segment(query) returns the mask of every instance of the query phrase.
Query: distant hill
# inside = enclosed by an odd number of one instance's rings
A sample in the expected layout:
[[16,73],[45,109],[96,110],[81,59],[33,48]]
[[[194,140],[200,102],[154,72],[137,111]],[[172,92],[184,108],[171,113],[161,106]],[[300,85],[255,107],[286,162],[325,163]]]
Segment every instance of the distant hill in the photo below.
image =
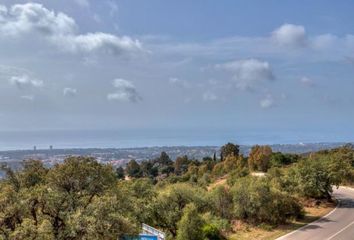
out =
[[[56,163],[62,162],[67,156],[76,156],[78,155],[95,157],[99,162],[113,164],[111,165],[118,166],[124,165],[132,159],[140,161],[157,158],[163,150],[174,160],[179,156],[186,155],[192,159],[202,159],[203,157],[212,156],[216,153],[219,157],[219,152],[220,146],[163,146],[161,147],[128,148],[109,148],[69,149],[52,149],[22,150],[0,151],[0,164],[5,164],[13,169],[21,169],[21,161],[28,159],[39,159],[43,161],[47,167],[51,167]],[[300,143],[298,144],[279,144],[271,145],[273,152],[294,153],[299,154],[313,152],[326,149],[330,149],[345,145],[347,143]],[[241,154],[248,155],[252,146],[246,145],[240,145]],[[3,176],[4,172],[0,170],[0,180]]]
[[[273,152],[294,153],[300,154],[302,153],[313,152],[326,149],[330,149],[339,147],[344,145],[348,143],[341,142],[343,143],[309,143],[289,144],[278,144],[270,145],[273,150]],[[241,150],[244,154],[248,155],[249,152],[251,148],[250,146],[241,146]]]
[[[168,153],[173,160],[178,156],[187,155],[189,158],[200,159],[207,156],[211,156],[215,153],[219,154],[220,146],[162,146],[160,147],[130,148],[109,148],[69,149],[54,149],[22,150],[0,151],[0,162],[6,162],[21,161],[25,159],[41,159],[51,161],[59,160],[71,155],[82,155],[95,157],[102,162],[115,160],[134,159],[139,160],[152,159],[158,157],[163,150]],[[298,144],[279,144],[271,145],[274,152],[293,153],[303,153],[335,148],[343,145],[347,143],[300,143]],[[252,146],[246,145],[240,145],[241,152],[245,155],[248,155]]]

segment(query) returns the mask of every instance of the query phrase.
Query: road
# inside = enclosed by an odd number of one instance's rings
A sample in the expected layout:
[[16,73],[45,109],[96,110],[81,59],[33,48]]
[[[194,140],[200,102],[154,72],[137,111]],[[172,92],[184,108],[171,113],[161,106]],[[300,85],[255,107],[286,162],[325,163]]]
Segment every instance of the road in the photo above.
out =
[[320,219],[301,228],[282,237],[281,237],[276,240],[354,240],[354,189],[343,187],[338,188],[340,189],[334,189],[333,195],[339,202],[338,206],[331,212],[325,216]]

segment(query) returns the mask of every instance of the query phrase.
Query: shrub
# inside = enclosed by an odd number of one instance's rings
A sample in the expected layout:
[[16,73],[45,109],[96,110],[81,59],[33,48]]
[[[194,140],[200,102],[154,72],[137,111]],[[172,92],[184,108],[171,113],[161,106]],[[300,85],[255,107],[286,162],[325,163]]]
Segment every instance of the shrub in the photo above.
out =
[[225,239],[220,232],[220,229],[216,226],[212,224],[205,224],[202,229],[203,235],[205,240],[221,240]]
[[222,217],[220,218],[232,219],[232,197],[228,189],[223,186],[219,186],[215,188],[209,193],[210,201],[212,205],[213,209],[213,213],[217,216]]
[[159,191],[158,195],[156,199],[152,205],[152,220],[151,224],[158,227],[162,229],[174,237],[176,237],[177,231],[177,223],[181,220],[182,214],[183,209],[189,204],[193,203],[196,208],[201,212],[206,209],[207,203],[205,199],[205,190],[185,183],[177,183],[179,184],[170,185],[163,189]]
[[203,214],[203,218],[205,222],[214,226],[219,229],[220,232],[226,232],[230,231],[231,227],[230,222],[226,219],[216,216],[210,212],[208,212]]
[[237,218],[249,221],[255,223],[261,223],[278,224],[286,222],[287,219],[300,217],[302,213],[302,208],[294,198],[282,192],[272,189],[270,183],[264,179],[259,179],[252,177],[247,177],[239,180],[232,189],[234,208],[234,213]]
[[175,238],[178,240],[203,240],[203,230],[202,228],[204,224],[203,220],[199,214],[196,207],[193,203],[187,205],[183,211],[183,214],[181,219],[178,223],[177,237]]

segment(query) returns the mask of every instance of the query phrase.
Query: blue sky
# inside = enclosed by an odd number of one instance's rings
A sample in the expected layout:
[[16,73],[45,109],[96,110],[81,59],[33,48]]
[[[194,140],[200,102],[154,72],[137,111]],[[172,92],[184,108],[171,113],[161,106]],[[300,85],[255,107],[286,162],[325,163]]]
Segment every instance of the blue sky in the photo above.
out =
[[195,131],[229,132],[226,138],[249,140],[252,135],[256,144],[258,132],[262,142],[325,141],[354,141],[354,94],[354,24],[352,12],[354,8],[353,1],[238,1],[186,0],[174,1],[152,0],[147,1],[127,0],[106,0],[26,1],[0,0],[0,130],[32,131],[64,129],[68,130],[127,129],[157,131],[172,134],[184,131],[191,134]]
[[152,0],[154,1],[133,1],[120,1],[119,5],[121,9],[118,19],[121,23],[122,28],[131,34],[161,34],[172,35],[178,39],[201,40],[207,40],[211,38],[222,38],[236,35],[245,36],[256,36],[266,35],[274,29],[274,27],[284,23],[291,23],[303,25],[313,34],[331,33],[340,35],[348,34],[347,30],[353,28],[354,24],[351,15],[352,1],[341,1],[335,4],[331,1],[315,0],[310,3],[304,0],[296,1],[278,1],[274,0],[266,1],[235,1],[229,0],[218,2],[210,0],[202,0],[192,1],[184,0],[171,2]]

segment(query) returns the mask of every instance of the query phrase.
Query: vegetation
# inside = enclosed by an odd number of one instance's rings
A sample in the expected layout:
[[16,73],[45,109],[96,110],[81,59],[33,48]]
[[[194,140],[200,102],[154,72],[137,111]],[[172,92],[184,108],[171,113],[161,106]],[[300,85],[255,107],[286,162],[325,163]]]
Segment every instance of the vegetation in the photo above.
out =
[[232,191],[234,207],[234,215],[237,219],[241,219],[256,223],[268,223],[274,225],[284,223],[291,218],[297,218],[302,216],[302,208],[295,198],[281,191],[274,189],[270,183],[262,179],[252,178],[249,177],[241,179],[233,186]]
[[[217,159],[216,154],[198,160],[180,156],[173,162],[165,151],[158,158],[143,162],[131,161],[124,167],[114,169],[110,166],[98,163],[95,159],[86,157],[71,157],[49,169],[44,167],[41,161],[31,160],[24,162],[22,170],[17,172],[7,169],[7,177],[0,181],[0,239],[116,239],[128,235],[136,235],[140,230],[141,223],[146,223],[164,231],[169,239],[213,240],[224,239],[234,231],[232,225],[237,221],[264,228],[273,227],[302,217],[304,212],[302,201],[312,199],[330,201],[332,186],[343,184],[353,184],[354,174],[354,149],[350,144],[340,148],[302,155],[274,153],[269,146],[254,146],[248,158],[240,154],[238,145],[229,143],[221,148],[221,156]],[[265,176],[253,176],[252,171],[268,172]]]
[[268,170],[272,154],[272,149],[268,146],[261,146],[257,145],[253,147],[252,148],[249,157],[248,161],[249,167],[252,170],[256,170],[265,172]]
[[238,156],[240,151],[239,148],[239,146],[232,143],[228,143],[221,147],[220,152],[220,157],[221,161],[225,160],[223,159],[229,156]]
[[183,214],[180,221],[178,223],[177,237],[175,238],[178,240],[202,240],[204,239],[203,232],[203,228],[204,222],[200,215],[199,214],[196,206],[192,203],[188,205],[183,209]]

